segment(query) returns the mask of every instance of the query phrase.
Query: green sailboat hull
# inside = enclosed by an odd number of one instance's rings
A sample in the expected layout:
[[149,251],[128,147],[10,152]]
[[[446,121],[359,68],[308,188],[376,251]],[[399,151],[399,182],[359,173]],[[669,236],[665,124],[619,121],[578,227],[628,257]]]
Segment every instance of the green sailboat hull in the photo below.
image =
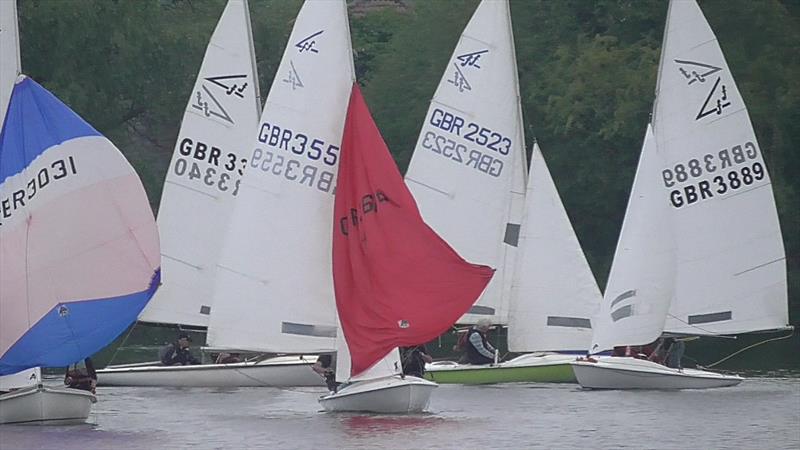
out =
[[568,362],[558,364],[530,366],[460,366],[460,368],[432,369],[425,372],[425,378],[440,384],[488,384],[522,382],[561,383],[578,383],[572,368]]

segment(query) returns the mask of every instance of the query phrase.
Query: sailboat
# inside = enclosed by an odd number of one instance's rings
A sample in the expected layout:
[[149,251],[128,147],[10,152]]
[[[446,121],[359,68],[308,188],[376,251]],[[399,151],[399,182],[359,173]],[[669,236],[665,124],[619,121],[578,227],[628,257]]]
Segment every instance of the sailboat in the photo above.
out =
[[358,86],[353,84],[341,150],[333,222],[333,270],[337,308],[344,344],[337,353],[337,379],[346,386],[318,400],[327,411],[366,411],[380,413],[400,413],[419,412],[426,408],[435,383],[412,376],[403,376],[397,348],[416,345],[431,340],[446,330],[473,305],[492,278],[492,268],[467,263],[423,221],[415,202],[404,182],[397,167],[372,118]]
[[[0,375],[22,374],[23,384],[16,389],[4,383],[9,392],[0,393],[0,423],[68,423],[85,421],[96,398],[91,392],[43,385],[36,369],[31,379],[29,369],[42,367],[65,367],[96,352],[111,342],[132,323],[154,293],[159,283],[159,245],[156,225],[142,185],[133,169],[115,146],[43,87],[24,75],[18,75],[9,96],[5,63],[0,96],[8,105],[0,135]],[[3,54],[10,49],[19,71],[18,43],[15,2],[0,2],[1,38]],[[8,44],[6,32],[13,35],[14,45]]]
[[[659,71],[652,125],[647,132],[605,294],[595,325],[590,355],[615,347],[650,344],[660,336],[712,336],[787,329],[788,313],[785,253],[769,176],[745,105],[715,37],[696,1],[670,1]],[[732,386],[742,382],[742,377],[692,369],[671,368],[648,360],[629,357],[600,356],[572,363],[579,382],[585,388],[614,389],[690,389]]]
[[336,316],[330,255],[332,250],[330,223],[333,215],[333,199],[342,133],[351,86],[355,78],[346,3],[341,1],[305,1],[299,12],[250,144],[252,151],[242,177],[236,201],[231,208],[226,237],[218,261],[207,340],[213,348],[296,355],[286,357],[302,363],[291,385],[324,385],[322,378],[310,368],[318,353],[336,351]]
[[[158,219],[161,236],[164,275],[162,287],[140,316],[138,321],[201,328],[208,327],[213,308],[214,292],[218,270],[217,265],[227,233],[234,203],[239,202],[239,193],[252,138],[256,134],[260,110],[260,100],[248,0],[229,0],[210,39],[199,73],[185,110],[183,120],[164,185]],[[98,372],[100,385],[211,387],[258,386],[317,386],[323,383],[309,368],[314,358],[276,357],[229,364],[208,364],[189,366],[164,366],[157,363],[112,366]],[[220,302],[230,301],[229,295],[220,295]]]
[[[476,305],[458,322],[469,324],[484,316],[499,325],[508,325],[510,349],[517,352],[578,350],[587,346],[591,338],[590,318],[600,301],[601,296],[559,197],[539,148],[535,146],[528,179],[519,88],[509,6],[507,1],[482,1],[466,27],[453,53],[430,106],[406,176],[406,182],[418,200],[424,219],[466,258],[500,268],[495,277]],[[574,356],[549,353],[524,354],[512,360],[489,366],[476,366],[442,360],[428,365],[426,377],[441,383],[476,384],[521,381],[575,382],[570,364]]]

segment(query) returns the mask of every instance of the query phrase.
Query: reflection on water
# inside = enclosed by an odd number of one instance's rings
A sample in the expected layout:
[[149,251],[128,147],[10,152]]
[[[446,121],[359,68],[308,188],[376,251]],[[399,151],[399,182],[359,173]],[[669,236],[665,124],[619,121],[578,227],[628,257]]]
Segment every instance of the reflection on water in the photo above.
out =
[[325,390],[312,388],[292,389],[256,388],[223,389],[133,388],[101,388],[89,425],[66,427],[0,426],[0,446],[3,450],[41,448],[65,450],[95,448],[147,449],[160,448],[261,448],[278,449],[313,448],[336,449],[415,448],[615,448],[783,448],[800,449],[800,372],[781,372],[778,378],[750,378],[737,387],[698,391],[583,391],[575,385],[513,384],[490,386],[442,385],[433,392],[429,414],[405,416],[323,413],[317,401]]
[[380,435],[389,436],[400,433],[406,433],[414,431],[434,431],[438,427],[444,426],[453,421],[449,421],[445,418],[430,414],[403,416],[405,415],[383,416],[336,414],[339,418],[344,432],[354,437],[367,436],[371,438]]

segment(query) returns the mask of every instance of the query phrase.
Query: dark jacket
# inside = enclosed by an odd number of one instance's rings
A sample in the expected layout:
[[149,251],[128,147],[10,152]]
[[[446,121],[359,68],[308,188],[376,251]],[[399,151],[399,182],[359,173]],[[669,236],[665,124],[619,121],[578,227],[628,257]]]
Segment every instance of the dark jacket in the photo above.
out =
[[178,343],[173,343],[162,348],[160,352],[160,357],[162,364],[169,366],[174,365],[191,365],[200,364],[200,361],[193,356],[188,348],[181,348]]
[[66,370],[64,382],[67,387],[93,392],[97,379],[97,375],[90,358],[85,358],[84,363],[86,368],[78,368],[77,366],[69,367]]
[[428,354],[424,344],[412,347],[401,347],[400,352],[403,372],[406,375],[414,376],[422,378],[425,372],[425,362],[421,356]]
[[[495,348],[489,343],[485,334],[480,332],[478,329],[473,327],[469,330],[465,345],[467,362],[470,364],[479,365],[490,364],[494,362],[494,356]],[[486,353],[492,353],[491,357]],[[474,342],[478,342],[477,346]]]

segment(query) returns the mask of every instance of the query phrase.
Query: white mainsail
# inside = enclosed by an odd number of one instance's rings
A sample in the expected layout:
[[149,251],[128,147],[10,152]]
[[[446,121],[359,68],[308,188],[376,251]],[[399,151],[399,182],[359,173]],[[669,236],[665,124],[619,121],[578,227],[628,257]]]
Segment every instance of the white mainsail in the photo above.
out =
[[352,85],[355,79],[346,4],[340,1],[307,1],[300,10],[264,108],[257,134],[258,139],[243,178],[220,261],[214,294],[214,312],[209,323],[208,342],[213,347],[292,353],[331,351],[335,350],[336,318],[332,271],[332,218],[339,149]]
[[260,98],[248,5],[247,0],[229,0],[213,33],[186,109],[164,186],[158,218],[162,247],[163,267],[162,286],[138,319],[144,321],[199,326],[207,326],[212,306],[212,299],[217,263],[228,227],[232,205],[239,193],[241,177],[245,168],[252,138],[256,132],[260,109]]
[[663,156],[663,163],[656,174],[661,185],[657,195],[669,204],[677,242],[677,267],[675,293],[665,328],[666,332],[696,334],[736,333],[783,328],[788,324],[788,309],[785,253],[769,175],[744,102],[717,41],[696,1],[671,1],[668,15],[659,74],[653,124],[658,149]]
[[506,323],[514,263],[514,257],[522,214],[526,165],[515,56],[508,1],[484,1],[480,4],[463,32],[432,100],[417,142],[405,179],[417,202],[424,220],[466,260],[497,268],[495,276],[473,309],[458,322],[473,323],[482,317],[489,318],[495,323]]
[[612,349],[616,346],[648,344],[658,338],[662,332],[666,315],[674,292],[675,248],[667,202],[661,194],[657,176],[661,166],[661,157],[655,144],[652,128],[648,125],[638,165],[615,253],[604,297],[598,312],[592,321],[593,333],[590,354]]
[[11,95],[16,80],[21,71],[18,25],[17,21],[16,0],[7,0],[0,2],[0,55],[2,55],[2,63],[0,63],[0,129],[3,124]]
[[590,321],[600,305],[602,296],[562,203],[539,146],[535,142],[532,155],[525,200],[525,212],[520,233],[515,280],[510,303],[508,335],[509,350],[515,352],[581,350],[589,347],[592,334]]

